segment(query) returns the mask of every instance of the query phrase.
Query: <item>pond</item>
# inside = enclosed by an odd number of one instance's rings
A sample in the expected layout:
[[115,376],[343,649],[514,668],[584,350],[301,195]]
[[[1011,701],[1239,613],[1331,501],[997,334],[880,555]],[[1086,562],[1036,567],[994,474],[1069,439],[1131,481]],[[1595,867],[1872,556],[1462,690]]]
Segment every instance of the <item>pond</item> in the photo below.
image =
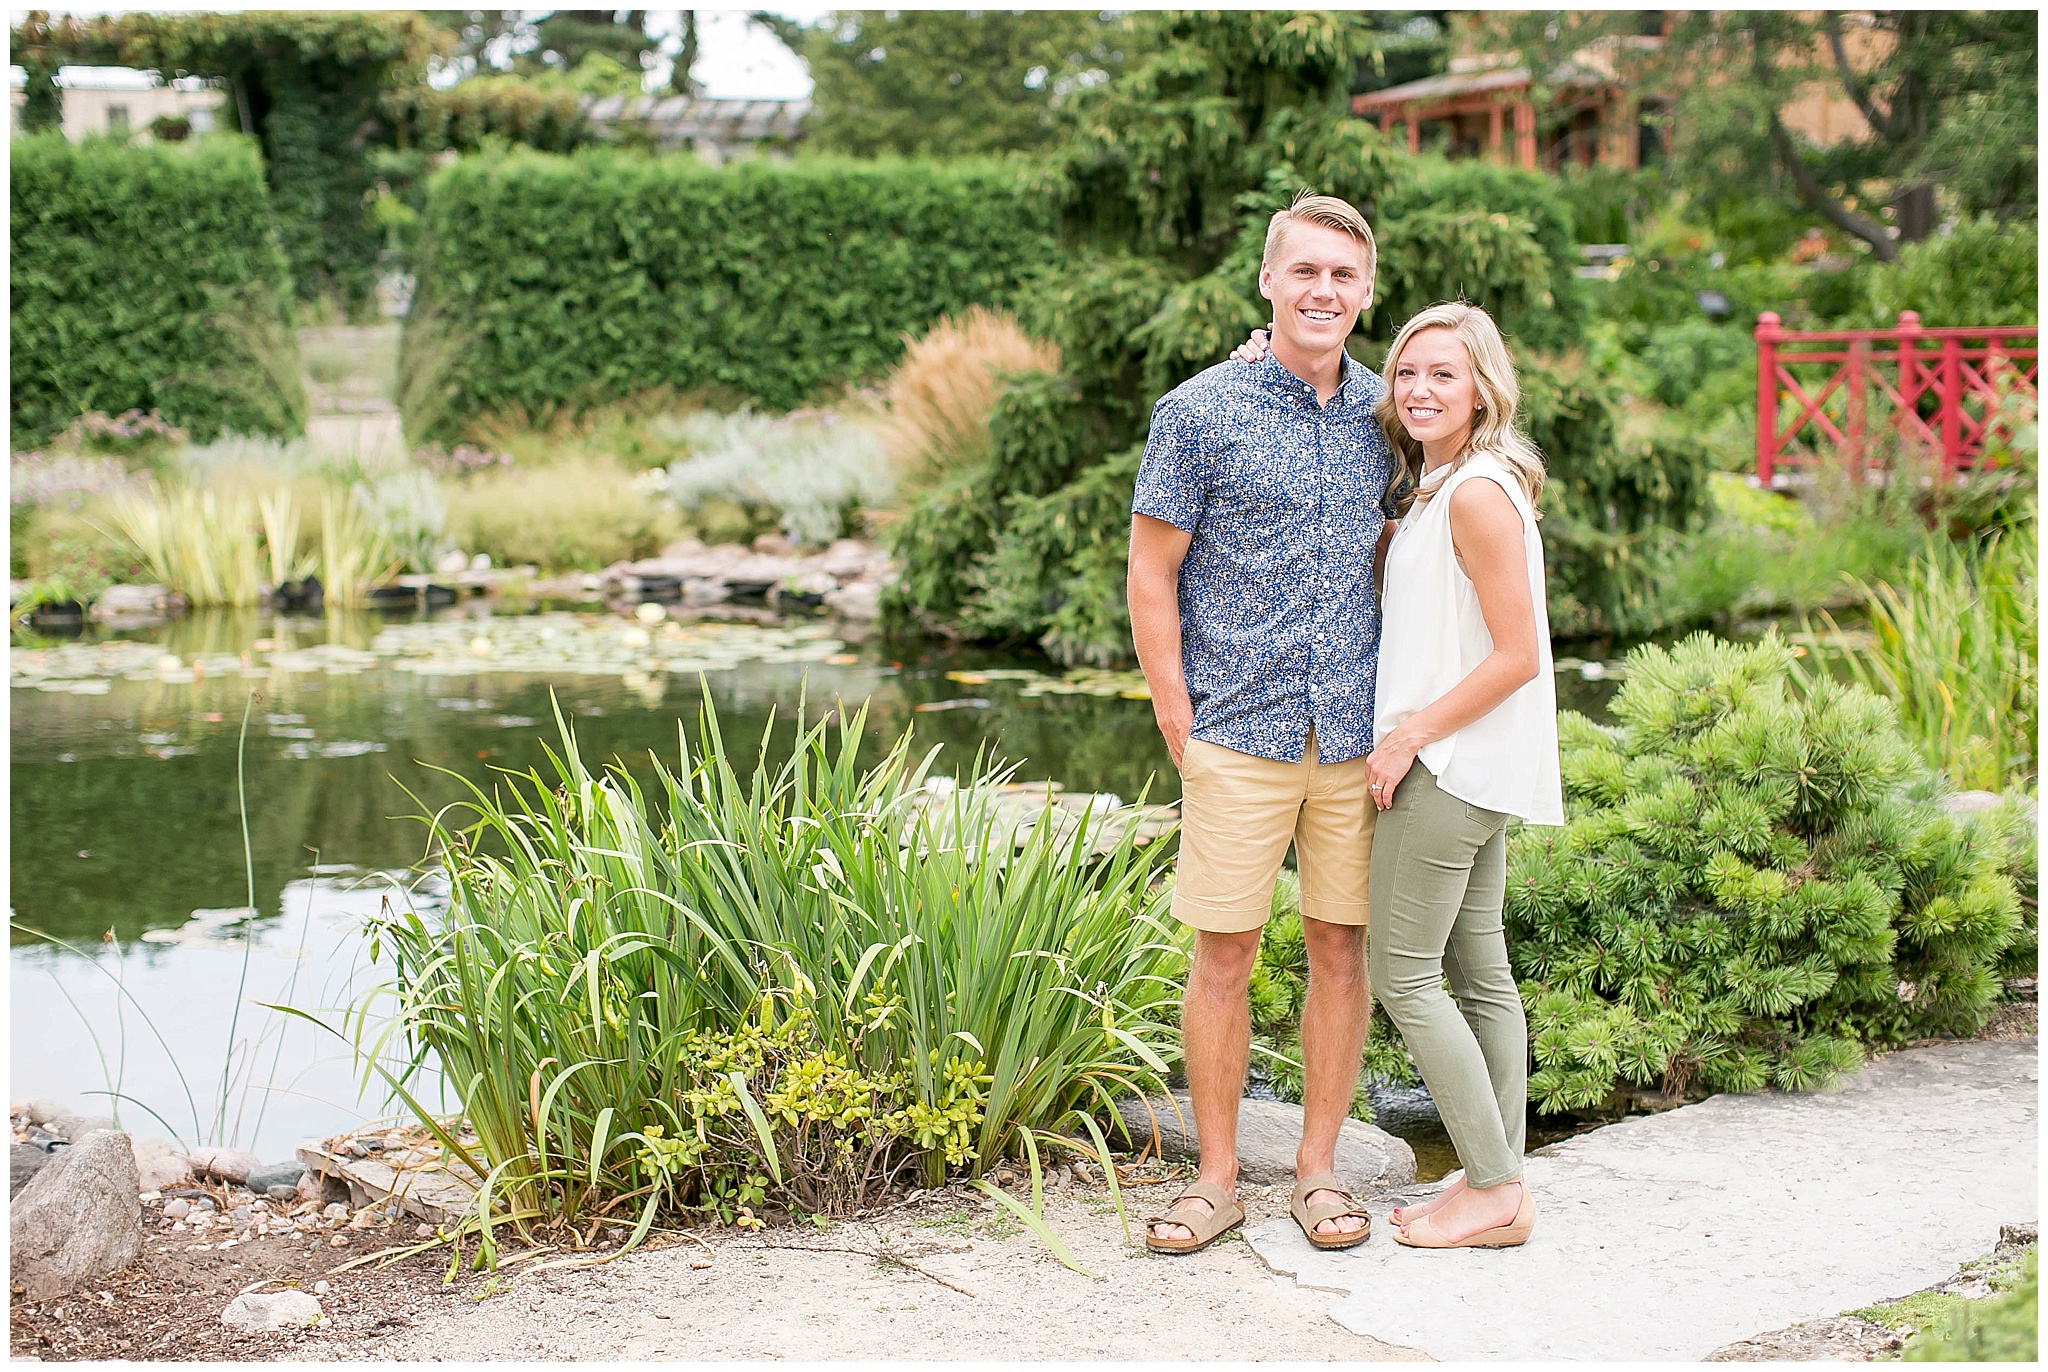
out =
[[[942,745],[940,772],[963,769],[983,746],[1019,765],[1017,777],[1162,804],[1179,800],[1178,782],[1145,701],[1121,694],[1133,681],[1098,675],[1070,683],[1044,658],[925,640],[888,639],[833,620],[767,617],[655,621],[588,608],[511,616],[476,601],[432,616],[288,618],[257,612],[206,612],[147,631],[90,634],[69,644],[17,637],[12,648],[11,992],[13,1098],[46,1096],[101,1108],[118,1092],[126,1124],[142,1132],[233,1137],[268,1159],[385,1110],[382,1088],[366,1089],[343,1039],[267,1006],[297,1005],[333,1024],[378,978],[359,928],[387,900],[433,906],[432,881],[422,882],[425,827],[412,818],[461,799],[464,778],[489,787],[495,769],[545,768],[559,708],[588,760],[617,758],[646,781],[655,755],[674,766],[681,736],[696,748],[703,676],[729,748],[751,754],[771,727],[770,755],[787,752],[797,710],[864,709],[877,752],[909,727],[921,746]],[[1601,715],[1616,682],[1560,672],[1560,703]]]

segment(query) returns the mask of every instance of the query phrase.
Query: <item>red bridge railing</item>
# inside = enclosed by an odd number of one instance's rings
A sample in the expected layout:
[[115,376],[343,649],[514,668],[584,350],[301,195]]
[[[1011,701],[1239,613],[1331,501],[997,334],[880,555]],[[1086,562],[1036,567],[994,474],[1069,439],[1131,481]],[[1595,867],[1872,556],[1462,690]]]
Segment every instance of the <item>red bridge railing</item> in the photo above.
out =
[[1755,328],[1758,355],[1757,476],[1764,485],[1781,484],[1790,471],[1819,462],[1821,441],[1831,445],[1859,478],[1870,458],[1868,427],[1873,396],[1886,403],[1886,421],[1906,443],[1939,454],[1944,477],[1983,464],[1988,440],[2010,426],[2009,397],[2037,398],[2038,332],[2036,327],[1922,328],[1916,312],[1906,311],[1893,329],[1796,332],[1783,330],[1778,314],[1762,313]]

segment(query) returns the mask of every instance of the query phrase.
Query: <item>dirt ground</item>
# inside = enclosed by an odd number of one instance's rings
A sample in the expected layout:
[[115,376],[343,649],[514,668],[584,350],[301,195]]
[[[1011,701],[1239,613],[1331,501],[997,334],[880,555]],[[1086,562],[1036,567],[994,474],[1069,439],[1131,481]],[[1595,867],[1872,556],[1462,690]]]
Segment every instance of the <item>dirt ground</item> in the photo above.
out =
[[[446,1249],[390,1267],[332,1268],[398,1240],[395,1232],[354,1234],[349,1250],[287,1238],[255,1239],[222,1253],[178,1251],[152,1226],[142,1262],[103,1291],[38,1305],[15,1303],[10,1342],[15,1359],[282,1360],[717,1360],[768,1359],[1332,1361],[1419,1359],[1422,1355],[1349,1333],[1327,1317],[1328,1299],[1271,1274],[1237,1235],[1192,1258],[1146,1254],[1138,1222],[1157,1200],[1158,1187],[1126,1188],[1136,1243],[1128,1245],[1106,1190],[1075,1185],[1045,1198],[1046,1219],[1093,1278],[1069,1271],[991,1199],[957,1188],[923,1194],[879,1218],[824,1228],[782,1225],[757,1234],[656,1235],[648,1246],[598,1268],[523,1273],[555,1252],[445,1284]],[[220,1326],[220,1309],[244,1289],[313,1288],[326,1280],[323,1324],[296,1334],[236,1335]],[[1286,1192],[1243,1187],[1252,1222],[1285,1212]]]

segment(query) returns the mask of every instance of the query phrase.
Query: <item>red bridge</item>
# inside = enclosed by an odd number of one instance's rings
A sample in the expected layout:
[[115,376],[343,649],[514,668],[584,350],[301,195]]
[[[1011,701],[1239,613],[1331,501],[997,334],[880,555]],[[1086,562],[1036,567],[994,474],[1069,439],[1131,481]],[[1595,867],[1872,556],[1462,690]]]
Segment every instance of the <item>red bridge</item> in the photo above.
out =
[[1902,445],[1939,455],[1943,477],[1986,465],[1987,440],[2012,433],[2016,396],[2031,405],[2036,400],[2038,331],[2035,326],[1923,329],[1915,312],[1906,311],[1893,329],[1796,332],[1783,330],[1778,314],[1761,313],[1755,329],[1758,353],[1757,473],[1762,484],[1783,486],[1794,472],[1822,461],[1818,446],[1824,438],[1859,478],[1870,460],[1869,427],[1873,395],[1880,403],[1880,422],[1897,431]]

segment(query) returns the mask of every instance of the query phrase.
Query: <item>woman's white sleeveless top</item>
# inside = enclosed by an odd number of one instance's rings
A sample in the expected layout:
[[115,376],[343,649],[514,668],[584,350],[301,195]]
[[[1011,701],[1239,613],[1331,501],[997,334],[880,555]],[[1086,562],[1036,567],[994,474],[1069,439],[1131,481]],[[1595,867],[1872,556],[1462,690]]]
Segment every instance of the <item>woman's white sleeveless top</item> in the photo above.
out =
[[1520,512],[1540,665],[1537,675],[1481,719],[1424,747],[1417,756],[1445,792],[1480,808],[1512,814],[1534,824],[1564,824],[1553,663],[1548,625],[1542,547],[1534,512],[1519,482],[1498,460],[1476,453],[1448,475],[1434,480],[1435,493],[1401,519],[1387,555],[1375,704],[1375,733],[1383,739],[1406,718],[1440,699],[1491,654],[1493,646],[1474,587],[1455,555],[1450,524],[1451,494],[1463,481],[1492,478]]

